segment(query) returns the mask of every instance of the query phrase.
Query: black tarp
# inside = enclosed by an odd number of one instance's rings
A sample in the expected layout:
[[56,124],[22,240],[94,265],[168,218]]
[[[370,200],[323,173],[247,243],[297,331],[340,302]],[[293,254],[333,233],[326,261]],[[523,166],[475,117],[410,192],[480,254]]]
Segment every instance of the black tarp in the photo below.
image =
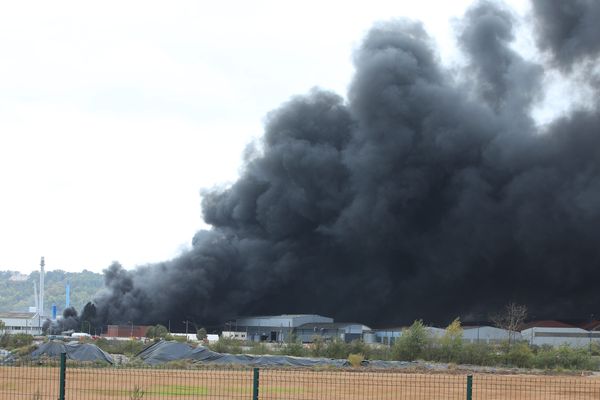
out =
[[284,366],[305,367],[321,365],[328,365],[341,367],[349,365],[347,360],[341,360],[321,358],[310,358],[270,355],[243,355],[223,354],[212,351],[204,347],[200,346],[196,348],[184,343],[169,341],[159,341],[146,348],[136,356],[140,358],[146,363],[151,365],[155,365],[177,360],[190,360],[195,362],[219,364],[236,364],[256,366]]
[[[172,341],[159,341],[149,346],[136,355],[146,363],[152,365],[157,365],[177,360],[189,360],[193,362],[212,364],[232,364],[262,367],[305,367],[322,366],[347,367],[351,365],[344,359],[315,358],[272,355],[223,354],[202,346],[194,347],[188,344]],[[397,361],[365,360],[360,365],[367,367],[381,369],[398,369],[413,368],[436,369],[448,369],[446,364],[434,364],[419,362]]]
[[194,349],[193,347],[187,344],[173,341],[158,341],[147,347],[135,356],[152,365],[160,364],[176,360],[189,359],[191,354]]
[[113,358],[107,353],[94,344],[84,343],[70,343],[66,345],[67,349],[67,356],[71,359],[79,361],[104,361],[108,363],[113,364]]
[[79,361],[101,361],[113,364],[113,360],[111,356],[93,344],[75,342],[66,344],[59,341],[50,341],[39,346],[36,350],[31,353],[31,358],[38,358],[43,356],[52,358],[59,357],[61,353],[66,353],[68,359]]
[[31,358],[36,358],[44,356],[52,358],[59,357],[61,353],[67,353],[66,343],[59,341],[50,341],[40,345],[38,348],[31,353]]
[[4,349],[0,349],[0,365],[9,365],[13,364],[16,360],[13,354],[9,351]]

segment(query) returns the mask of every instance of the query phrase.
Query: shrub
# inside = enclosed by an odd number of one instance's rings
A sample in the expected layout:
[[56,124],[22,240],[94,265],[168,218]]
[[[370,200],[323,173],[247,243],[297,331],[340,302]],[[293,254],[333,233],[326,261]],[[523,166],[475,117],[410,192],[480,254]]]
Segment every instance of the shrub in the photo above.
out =
[[404,330],[399,338],[395,342],[392,350],[393,358],[397,360],[412,361],[423,357],[431,343],[431,339],[422,321],[417,319],[409,328]]
[[456,318],[446,329],[444,336],[439,341],[439,357],[440,361],[451,362],[461,362],[463,346],[463,340],[462,342],[463,330],[459,318]]
[[170,334],[169,330],[164,326],[159,324],[149,328],[146,333],[146,337],[151,338],[166,338],[170,336]]
[[306,356],[306,351],[301,343],[297,342],[292,342],[284,345],[280,350],[280,354],[301,357]]
[[133,389],[130,393],[130,399],[133,400],[141,399],[143,398],[145,393],[140,386],[136,385],[135,385]]
[[348,345],[341,340],[336,338],[329,342],[327,344],[324,349],[323,354],[324,357],[336,359],[345,359],[348,357],[349,353]]
[[511,346],[509,351],[505,356],[505,361],[507,365],[523,368],[529,368],[533,365],[534,357],[534,353],[528,345],[524,343],[518,343]]
[[325,352],[326,345],[324,340],[322,336],[318,335],[316,335],[312,337],[312,343],[310,352],[313,357],[323,357]]
[[353,354],[359,354],[363,356],[363,358],[369,359],[370,358],[371,351],[371,347],[359,340],[354,340],[348,344],[348,351],[350,355]]
[[197,330],[196,336],[199,341],[203,341],[207,339],[207,333],[206,329],[202,327]]
[[537,368],[552,369],[560,368],[581,370],[590,369],[596,369],[597,366],[587,349],[579,348],[574,348],[564,345],[557,348],[540,348],[535,355],[534,360],[534,364]]
[[221,353],[236,354],[241,353],[241,346],[239,341],[235,339],[221,337],[217,342],[211,344],[210,343],[208,347],[213,351]]
[[266,345],[262,343],[257,343],[259,344],[252,345],[249,352],[252,354],[259,355],[269,354],[270,352]]
[[146,346],[143,342],[136,340],[109,340],[102,338],[94,342],[96,345],[103,350],[109,353],[114,354],[134,355],[140,352]]
[[365,359],[363,354],[350,354],[348,357],[348,361],[351,365],[353,367],[357,368],[361,366],[364,359]]
[[462,346],[457,362],[467,364],[489,366],[496,365],[500,362],[499,357],[494,347],[485,343],[464,343]]
[[0,348],[2,348],[10,350],[19,348],[29,346],[33,343],[33,336],[28,334],[21,333],[15,334],[10,334],[6,333],[0,336]]

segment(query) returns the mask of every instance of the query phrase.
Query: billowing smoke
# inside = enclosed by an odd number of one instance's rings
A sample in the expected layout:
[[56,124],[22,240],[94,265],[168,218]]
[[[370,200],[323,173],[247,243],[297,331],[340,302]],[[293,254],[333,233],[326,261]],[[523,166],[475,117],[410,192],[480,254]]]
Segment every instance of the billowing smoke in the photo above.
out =
[[375,325],[408,322],[416,318],[442,322],[457,316],[486,316],[511,301],[527,304],[533,317],[578,317],[600,312],[597,284],[600,280],[600,111],[594,103],[541,127],[530,117],[533,106],[544,96],[544,74],[552,69],[568,74],[572,67],[597,58],[600,47],[597,21],[599,8],[596,0],[534,0],[533,19],[544,65],[527,60],[513,49],[517,22],[512,12],[496,2],[479,2],[471,8],[458,27],[457,38],[467,60],[463,71],[448,70],[440,64],[433,43],[419,23],[404,20],[374,25],[353,57],[356,73],[346,100],[332,93],[316,89],[304,96],[295,97],[268,116],[263,139],[247,151],[242,175],[230,188],[203,192],[203,216],[213,229],[196,233],[191,250],[176,259],[127,271],[116,262],[105,271],[106,288],[95,300],[95,322],[178,323],[187,319],[202,325],[221,322],[236,315],[286,313],[316,313]]
[[42,327],[44,333],[49,334],[55,335],[59,335],[64,332],[69,331],[80,331],[81,321],[75,308],[69,307],[64,309],[62,317],[59,317],[53,321],[47,318]]

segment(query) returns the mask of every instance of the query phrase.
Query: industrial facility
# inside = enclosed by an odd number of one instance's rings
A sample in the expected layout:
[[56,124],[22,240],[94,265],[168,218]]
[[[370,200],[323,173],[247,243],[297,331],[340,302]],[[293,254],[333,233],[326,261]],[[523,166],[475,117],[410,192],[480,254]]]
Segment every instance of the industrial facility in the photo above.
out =
[[292,334],[296,334],[296,330],[305,324],[326,323],[332,323],[335,321],[331,318],[313,314],[285,314],[276,316],[259,316],[238,318],[234,321],[227,324],[231,329],[232,332],[243,332],[247,340],[257,342],[284,342],[288,340]]
[[42,335],[42,328],[43,320],[37,312],[0,312],[0,319],[4,324],[3,333],[14,334],[20,334]]
[[[392,346],[404,333],[407,327],[395,327],[383,329],[375,329],[357,322],[336,322],[333,318],[314,314],[284,314],[242,317],[226,322],[221,331],[221,337],[244,341],[278,343],[293,341],[304,343],[312,343],[318,338],[325,341],[340,340],[345,342],[360,341],[368,344]],[[525,342],[535,346],[555,346],[588,347],[595,343],[600,345],[600,321],[591,319],[579,325],[549,320],[528,322],[515,331],[511,331],[488,325],[463,326],[463,341],[467,343],[479,343],[492,344],[507,341]],[[43,332],[42,327],[47,319],[56,320],[56,305],[52,304],[52,313],[51,318],[44,313],[45,271],[45,261],[43,256],[40,263],[39,287],[34,281],[34,294],[35,306],[30,307],[28,312],[0,312],[0,319],[3,323],[2,334],[15,334],[22,333],[40,336]],[[130,323],[121,325],[109,325],[101,332],[102,336],[117,338],[144,338],[150,326]],[[440,338],[446,333],[445,329],[434,327],[425,327],[430,337]],[[65,287],[66,300],[65,309],[70,306],[70,286],[68,282]],[[191,338],[195,337],[195,333],[188,333],[186,328],[186,337]],[[88,333],[92,334],[90,327],[88,322]]]

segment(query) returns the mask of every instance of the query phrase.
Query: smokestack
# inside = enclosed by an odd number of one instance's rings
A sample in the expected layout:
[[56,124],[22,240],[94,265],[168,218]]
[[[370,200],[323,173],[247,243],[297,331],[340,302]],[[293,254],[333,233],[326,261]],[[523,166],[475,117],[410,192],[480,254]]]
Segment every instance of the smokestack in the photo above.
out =
[[44,312],[44,283],[45,269],[44,271],[45,262],[44,257],[41,257],[40,267],[40,284],[39,303],[39,307],[38,311],[40,316],[43,316]]
[[70,284],[68,281],[66,284],[66,295],[65,304],[65,308],[69,308],[70,306]]
[[40,310],[39,305],[39,298],[37,290],[37,285],[35,281],[33,283],[34,293],[35,311],[35,312],[39,313]]

